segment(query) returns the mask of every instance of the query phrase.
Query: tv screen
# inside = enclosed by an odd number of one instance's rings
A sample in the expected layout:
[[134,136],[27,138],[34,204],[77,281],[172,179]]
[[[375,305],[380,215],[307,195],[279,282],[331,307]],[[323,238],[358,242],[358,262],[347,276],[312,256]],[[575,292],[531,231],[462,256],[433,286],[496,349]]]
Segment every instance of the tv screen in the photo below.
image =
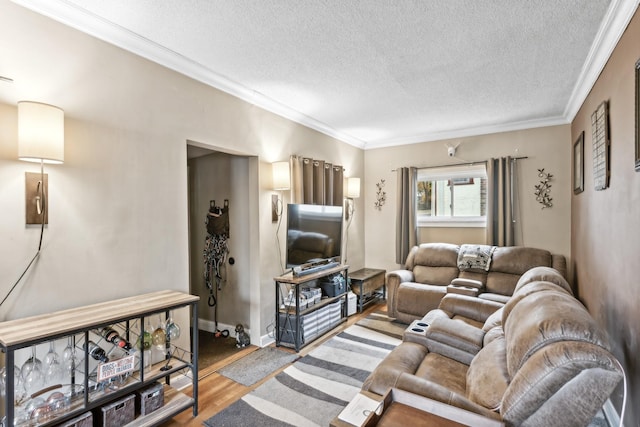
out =
[[308,205],[304,204],[288,204],[287,217],[287,252],[286,260],[288,268],[321,259],[335,258],[340,263],[343,222],[343,206]]

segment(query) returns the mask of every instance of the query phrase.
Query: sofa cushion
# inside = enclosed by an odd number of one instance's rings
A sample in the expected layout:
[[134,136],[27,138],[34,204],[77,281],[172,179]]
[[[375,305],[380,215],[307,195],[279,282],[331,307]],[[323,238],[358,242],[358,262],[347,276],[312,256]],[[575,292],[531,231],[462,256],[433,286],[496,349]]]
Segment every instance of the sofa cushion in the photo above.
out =
[[517,246],[499,247],[494,251],[490,272],[501,272],[520,276],[532,268],[538,266],[551,266],[552,257],[550,252],[546,250],[534,248]]
[[462,320],[443,318],[436,318],[429,326],[426,330],[426,345],[430,352],[435,352],[468,365],[475,355],[479,352],[482,347],[484,332],[483,330]]
[[506,425],[564,427],[587,426],[623,377],[617,362],[611,353],[600,347],[587,342],[578,342],[567,340],[556,342],[545,347],[531,356],[512,379],[504,395],[500,411]]
[[415,265],[433,266],[438,267],[442,266],[455,267],[457,270],[457,262],[459,246],[453,244],[443,243],[429,243],[425,244],[421,244],[415,252],[416,253],[409,254],[413,261],[406,263],[411,265],[409,269],[413,269]]
[[[417,317],[421,317],[431,310],[436,309],[444,295],[446,295],[446,287],[430,285],[412,282],[404,282],[399,287],[397,293],[397,310],[403,313],[407,313]],[[426,289],[430,292],[425,292]]]
[[457,278],[458,270],[456,267],[436,267],[420,265],[416,265],[413,270],[414,276],[414,280],[417,282],[432,285],[437,285],[445,287],[449,285],[453,279]]
[[533,293],[522,299],[515,305],[507,317],[503,316],[503,325],[507,346],[507,365],[509,374],[512,378],[532,355],[544,347],[556,342],[563,341],[586,342],[608,349],[608,339],[606,333],[599,327],[583,305],[571,295],[557,288],[553,290],[546,290]]
[[456,393],[464,396],[466,387],[466,377],[467,365],[439,354],[430,352],[426,356],[416,372],[415,375],[420,378],[426,379],[432,382],[440,385]]
[[495,411],[499,410],[503,395],[508,385],[509,378],[506,367],[506,353],[504,336],[495,339],[482,349],[472,360],[466,375],[467,397],[471,400],[485,407]]
[[547,291],[552,291],[563,292],[570,296],[571,294],[561,287],[559,287],[554,283],[538,281],[529,282],[519,287],[517,292],[506,302],[502,312],[502,323],[505,323],[513,308],[523,299],[538,292]]
[[514,293],[517,293],[520,288],[534,281],[543,281],[552,283],[567,291],[568,293],[573,294],[571,287],[565,278],[556,270],[550,267],[539,266],[530,269],[521,276],[516,285]]
[[550,252],[545,250],[535,248],[523,247],[499,247],[494,251],[493,258],[490,270],[487,276],[486,287],[486,292],[509,296],[513,294],[516,285],[521,276],[530,269],[537,266],[551,266],[552,260],[552,256]]
[[427,244],[421,244],[419,247],[412,249],[407,259],[407,268],[413,271],[415,282],[433,285],[447,286],[458,276],[457,259],[459,247],[457,245],[441,243],[429,243]]

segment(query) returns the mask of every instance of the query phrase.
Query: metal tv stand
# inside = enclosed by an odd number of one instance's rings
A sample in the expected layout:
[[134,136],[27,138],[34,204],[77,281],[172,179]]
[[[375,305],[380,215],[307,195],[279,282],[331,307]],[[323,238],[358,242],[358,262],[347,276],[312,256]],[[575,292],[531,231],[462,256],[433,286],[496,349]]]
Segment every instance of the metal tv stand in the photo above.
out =
[[[348,265],[337,265],[297,277],[291,272],[274,278],[276,290],[276,315],[275,334],[276,346],[285,346],[294,348],[296,352],[309,343],[347,320],[347,291],[332,297],[324,297],[318,302],[307,308],[300,308],[301,285],[313,286],[318,279],[338,273],[343,275],[346,283],[348,283]],[[321,316],[325,321],[321,326],[318,322],[318,327],[310,331],[303,330],[305,321],[311,320],[315,316]],[[284,306],[284,297],[289,294],[289,290],[293,290],[295,301],[295,306]]]

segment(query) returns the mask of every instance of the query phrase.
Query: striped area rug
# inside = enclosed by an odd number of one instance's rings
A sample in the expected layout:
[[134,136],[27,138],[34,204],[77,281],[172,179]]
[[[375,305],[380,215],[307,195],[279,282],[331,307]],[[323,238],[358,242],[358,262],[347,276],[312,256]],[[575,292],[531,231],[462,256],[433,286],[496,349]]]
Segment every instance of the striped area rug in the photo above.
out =
[[348,328],[297,361],[292,365],[204,423],[207,427],[256,425],[267,426],[326,427],[358,392],[365,379],[389,352],[399,344],[401,340],[386,333],[382,333],[368,327],[360,326],[356,324]]

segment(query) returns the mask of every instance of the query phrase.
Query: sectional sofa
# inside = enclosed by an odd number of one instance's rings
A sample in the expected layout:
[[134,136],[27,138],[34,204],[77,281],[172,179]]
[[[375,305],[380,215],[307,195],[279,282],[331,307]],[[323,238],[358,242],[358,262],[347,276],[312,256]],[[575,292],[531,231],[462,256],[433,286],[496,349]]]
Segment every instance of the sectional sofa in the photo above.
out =
[[546,426],[557,427],[586,426],[624,377],[620,364],[609,351],[607,336],[572,293],[571,288],[561,273],[549,267],[536,267],[525,272],[518,280],[512,294],[504,304],[475,296],[455,294],[446,295],[437,308],[411,323],[405,332],[403,342],[391,352],[364,382],[363,390],[384,396],[391,388],[403,390],[501,421],[508,426]]

